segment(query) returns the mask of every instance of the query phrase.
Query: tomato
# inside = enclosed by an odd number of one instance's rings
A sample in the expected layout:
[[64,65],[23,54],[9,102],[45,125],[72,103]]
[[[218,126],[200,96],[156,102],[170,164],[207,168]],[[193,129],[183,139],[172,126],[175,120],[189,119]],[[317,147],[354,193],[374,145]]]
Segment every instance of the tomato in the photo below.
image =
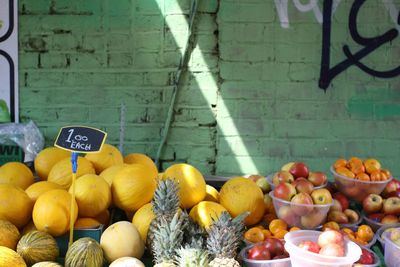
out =
[[270,260],[271,258],[270,252],[268,250],[265,246],[261,245],[256,245],[249,249],[248,252],[248,259],[257,260]]

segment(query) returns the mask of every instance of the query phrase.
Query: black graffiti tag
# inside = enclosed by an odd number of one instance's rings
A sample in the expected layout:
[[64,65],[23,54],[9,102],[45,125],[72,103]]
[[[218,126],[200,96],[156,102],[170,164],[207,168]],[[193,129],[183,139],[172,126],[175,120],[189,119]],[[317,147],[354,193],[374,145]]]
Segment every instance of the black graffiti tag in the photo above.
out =
[[[321,64],[319,84],[319,88],[326,90],[334,78],[353,64],[365,72],[373,76],[383,78],[391,78],[400,75],[400,66],[390,70],[384,71],[379,71],[372,69],[359,61],[367,56],[376,49],[384,44],[393,40],[398,36],[398,30],[393,28],[389,30],[382,35],[370,38],[366,38],[360,35],[358,31],[357,21],[357,17],[361,7],[365,2],[367,0],[355,0],[351,8],[348,25],[351,36],[355,42],[365,47],[352,54],[348,45],[343,45],[343,53],[347,58],[331,68],[330,65],[330,54],[331,32],[332,6],[333,0],[325,0],[323,6],[322,47]],[[400,14],[399,12],[397,23],[400,24]]]

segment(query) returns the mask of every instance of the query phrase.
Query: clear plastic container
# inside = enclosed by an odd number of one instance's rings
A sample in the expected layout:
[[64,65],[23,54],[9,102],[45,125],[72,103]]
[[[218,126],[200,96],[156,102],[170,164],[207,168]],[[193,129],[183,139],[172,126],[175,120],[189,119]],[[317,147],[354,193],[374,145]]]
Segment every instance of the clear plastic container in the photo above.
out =
[[247,246],[241,250],[240,255],[241,258],[247,267],[292,267],[290,258],[279,259],[273,260],[255,260],[249,259],[247,258],[247,254],[248,250],[254,246],[254,244],[252,245]]
[[[276,173],[271,173],[273,174],[268,175],[266,178],[271,187],[271,190],[274,190],[276,186],[275,185],[274,183],[273,185],[272,179],[275,174]],[[327,186],[328,182],[329,181],[325,181],[327,182],[319,186],[314,186],[314,190],[316,189],[325,188]]]
[[390,177],[388,180],[382,181],[364,181],[352,178],[347,177],[339,174],[335,172],[333,166],[331,166],[330,170],[334,177],[336,186],[338,190],[348,197],[360,203],[362,202],[364,198],[370,194],[379,194],[383,191],[385,187],[394,177]]
[[[274,197],[272,190],[269,194],[272,198],[274,207],[278,218],[284,220],[288,225],[290,227],[296,226],[302,229],[315,229],[323,223],[326,219],[329,210],[333,203],[321,205],[299,204],[293,203]],[[300,211],[302,212],[295,212],[295,210]]]
[[398,228],[400,227],[400,223],[395,223],[397,224],[387,224],[382,226],[376,231],[375,236],[376,238],[380,243],[382,247],[383,249],[385,241],[383,236],[382,235],[385,231],[386,230],[390,228]]
[[387,267],[399,267],[400,265],[400,246],[394,243],[389,237],[390,233],[386,231],[383,235],[385,241],[384,250],[384,260]]
[[376,233],[380,228],[385,226],[386,227],[392,227],[399,223],[389,224],[385,224],[377,222],[369,218],[364,214],[362,215],[363,219],[367,225],[371,226],[372,230]]
[[302,241],[306,240],[310,240],[316,243],[321,232],[317,231],[303,230],[298,231],[290,232],[285,235],[285,250],[289,253],[291,261],[293,267],[328,267],[332,266],[337,267],[350,267],[360,258],[361,254],[361,248],[355,243],[345,238],[345,245],[346,255],[343,257],[337,257],[321,255],[316,253],[310,252],[298,247],[298,244]]
[[381,265],[381,262],[379,256],[372,250],[364,247],[364,249],[368,250],[370,252],[374,255],[374,260],[376,261],[372,264],[363,264],[357,263],[353,264],[353,267],[377,267]]

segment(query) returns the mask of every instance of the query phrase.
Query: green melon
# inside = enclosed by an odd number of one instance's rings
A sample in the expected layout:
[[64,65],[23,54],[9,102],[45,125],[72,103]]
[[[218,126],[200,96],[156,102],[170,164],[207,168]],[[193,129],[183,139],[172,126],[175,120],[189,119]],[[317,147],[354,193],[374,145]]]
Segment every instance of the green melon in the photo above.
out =
[[88,237],[84,237],[77,240],[68,248],[65,259],[65,267],[103,267],[103,251],[100,245],[97,241],[93,239]]

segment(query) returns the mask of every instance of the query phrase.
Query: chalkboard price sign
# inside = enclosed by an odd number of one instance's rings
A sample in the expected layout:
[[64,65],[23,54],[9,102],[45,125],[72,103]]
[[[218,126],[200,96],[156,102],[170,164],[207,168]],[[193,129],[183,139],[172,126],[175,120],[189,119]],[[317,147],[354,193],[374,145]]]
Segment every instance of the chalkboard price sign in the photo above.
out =
[[61,129],[55,142],[55,146],[60,148],[74,152],[92,153],[100,151],[106,137],[106,132],[94,128],[81,126],[69,126],[61,128]]

